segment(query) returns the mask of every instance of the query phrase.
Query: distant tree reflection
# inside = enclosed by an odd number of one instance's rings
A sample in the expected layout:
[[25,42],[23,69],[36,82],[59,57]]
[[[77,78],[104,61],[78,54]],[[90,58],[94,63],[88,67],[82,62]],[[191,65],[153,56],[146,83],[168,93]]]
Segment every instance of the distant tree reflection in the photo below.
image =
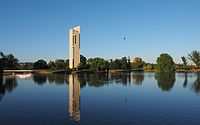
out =
[[5,79],[5,87],[8,92],[12,92],[17,86],[17,80],[14,78],[9,78]]
[[137,85],[141,85],[143,83],[144,79],[144,73],[133,73],[131,77],[132,77],[132,82]]
[[47,81],[47,75],[42,75],[34,74],[33,77],[34,82],[38,84],[39,85],[44,85]]
[[197,73],[197,78],[193,85],[192,84],[192,88],[198,95],[200,92],[200,73]]
[[91,74],[86,77],[88,77],[87,80],[89,86],[100,87],[106,84],[109,84],[108,78],[108,74],[106,73],[98,73],[100,74],[96,73],[98,74]]
[[157,81],[158,87],[160,88],[164,91],[170,91],[173,87],[176,80],[175,77],[175,73],[157,73],[155,74],[155,78]]
[[183,85],[184,88],[186,88],[188,84],[188,79],[187,78],[188,76],[186,72],[185,74],[185,79]]
[[131,77],[130,73],[111,73],[110,75],[110,79],[112,82],[121,83],[124,85],[126,85],[131,82]]
[[82,88],[86,86],[87,81],[86,80],[86,76],[89,74],[79,74],[78,77],[78,79],[80,83],[80,88]]
[[5,93],[5,87],[3,83],[3,76],[1,74],[0,79],[0,101],[1,101]]
[[0,74],[0,84],[3,84],[3,76],[4,75]]
[[64,74],[51,74],[45,75],[47,74],[41,75],[42,74],[38,75],[40,74],[34,74],[33,77],[34,82],[38,84],[39,85],[43,85],[48,82],[51,84],[53,83],[59,85],[68,84],[69,82],[69,76]]
[[65,75],[56,74],[52,74],[54,75],[50,75],[49,74],[48,79],[51,77],[53,77],[55,83],[58,84],[62,84],[66,83],[66,79],[65,81],[66,77]]
[[3,80],[3,77],[0,77],[0,102],[6,93],[7,92],[11,93],[17,86],[17,84],[18,86],[17,81],[15,77],[8,77],[4,79],[6,80]]

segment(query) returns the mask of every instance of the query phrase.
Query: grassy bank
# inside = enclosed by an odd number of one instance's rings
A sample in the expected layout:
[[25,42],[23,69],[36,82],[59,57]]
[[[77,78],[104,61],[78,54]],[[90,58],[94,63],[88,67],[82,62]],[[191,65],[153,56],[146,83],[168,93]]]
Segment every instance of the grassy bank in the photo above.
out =
[[200,69],[193,69],[191,70],[176,70],[176,72],[200,72]]
[[[97,71],[89,69],[85,69],[83,70],[70,71],[68,70],[4,70],[3,75],[6,76],[6,75],[21,74],[31,73],[38,74],[52,74],[56,73],[65,74],[72,74],[70,73],[74,74],[87,73],[107,73],[107,71]],[[128,72],[157,72],[154,70],[130,70],[132,71],[128,70],[109,70],[109,73],[113,73]],[[200,69],[194,69],[190,70],[176,70],[176,72],[192,72],[197,73],[195,72],[200,72]]]

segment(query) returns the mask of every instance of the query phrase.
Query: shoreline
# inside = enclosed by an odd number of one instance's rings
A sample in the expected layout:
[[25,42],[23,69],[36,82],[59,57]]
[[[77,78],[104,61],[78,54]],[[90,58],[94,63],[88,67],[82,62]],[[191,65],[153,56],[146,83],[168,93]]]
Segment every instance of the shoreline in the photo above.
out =
[[[60,74],[58,73],[63,74],[79,74],[86,73],[90,74],[95,73],[119,73],[134,72],[150,72],[154,73],[157,71],[153,70],[117,70],[101,71],[96,71],[88,69],[83,70],[72,71],[66,70],[6,70],[3,72],[3,76],[11,75],[16,74],[27,74],[31,73],[36,74]],[[196,73],[200,72],[200,69],[194,69],[190,70],[176,70],[175,73]]]

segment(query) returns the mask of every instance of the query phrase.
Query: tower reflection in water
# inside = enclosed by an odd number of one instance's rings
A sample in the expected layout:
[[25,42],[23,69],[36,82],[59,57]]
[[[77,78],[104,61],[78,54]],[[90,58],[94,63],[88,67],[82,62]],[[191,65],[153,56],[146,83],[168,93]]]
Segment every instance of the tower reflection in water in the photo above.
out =
[[69,76],[69,116],[74,119],[74,120],[79,122],[80,120],[80,80],[79,82],[78,77],[76,74],[72,74],[70,75]]

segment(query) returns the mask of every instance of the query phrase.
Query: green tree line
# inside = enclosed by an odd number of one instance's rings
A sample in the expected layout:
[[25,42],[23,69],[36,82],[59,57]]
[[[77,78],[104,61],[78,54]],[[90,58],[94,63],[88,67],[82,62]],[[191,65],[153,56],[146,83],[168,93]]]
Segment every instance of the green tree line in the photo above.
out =
[[[82,55],[80,57],[80,62],[79,66],[75,69],[71,69],[74,70],[81,70],[88,69],[96,71],[120,70],[130,71],[133,70],[149,70],[166,73],[167,72],[173,72],[178,69],[182,69],[187,70],[196,68],[200,68],[200,52],[196,50],[194,51],[193,51],[185,57],[186,56],[181,57],[183,63],[181,64],[175,64],[172,57],[168,54],[166,53],[162,53],[157,59],[155,64],[150,63],[146,63],[142,58],[138,57],[137,57],[132,60],[129,59],[131,58],[123,57],[120,59],[114,59],[106,60],[102,58],[98,57],[94,58],[90,58],[88,59]],[[41,69],[62,70],[72,70],[70,69],[69,68],[69,59],[63,60],[65,59],[58,59],[54,61],[49,61],[48,64],[45,60],[41,59],[27,66],[30,67],[28,68],[33,67],[30,69]],[[2,51],[0,54],[0,73],[7,69],[9,70],[12,69],[27,69],[27,68],[26,64],[25,66],[20,68],[19,62],[17,58],[15,58],[15,56],[11,54],[5,55]],[[192,61],[194,65],[188,65],[188,60]]]

